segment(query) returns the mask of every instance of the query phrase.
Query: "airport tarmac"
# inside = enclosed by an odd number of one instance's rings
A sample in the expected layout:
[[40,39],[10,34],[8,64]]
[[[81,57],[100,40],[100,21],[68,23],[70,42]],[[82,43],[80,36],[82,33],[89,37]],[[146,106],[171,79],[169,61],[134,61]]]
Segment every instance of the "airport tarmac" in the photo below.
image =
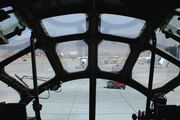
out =
[[[61,92],[56,92],[50,91],[50,99],[40,99],[40,102],[43,106],[41,112],[41,116],[42,120],[89,120],[89,79],[78,79],[80,80],[75,80],[68,82],[63,83],[62,90]],[[132,88],[127,86],[125,90],[119,89],[107,88],[107,80],[97,79],[96,98],[96,120],[110,120],[108,119],[115,120],[132,120],[131,116],[134,113],[138,114],[138,110],[144,111],[146,104],[146,97],[137,91]],[[24,75],[31,75],[31,65],[29,61],[17,61],[12,63],[4,69],[11,75],[13,76],[16,74],[21,77]],[[168,68],[162,67],[164,68],[155,68],[156,74],[160,73],[156,76],[155,85],[160,86],[164,84],[164,78],[167,78],[166,83],[169,78],[175,77],[177,71],[179,74],[179,69],[172,65],[172,66]],[[1,86],[0,92],[1,96],[0,101],[8,100],[6,102],[18,102],[19,98],[17,93],[2,83],[0,83],[0,88]],[[136,64],[133,70],[133,77],[138,78],[138,81],[146,86],[147,82],[146,77],[148,77],[148,73],[149,69],[148,65],[142,65]],[[37,61],[38,77],[46,77],[51,78],[55,75],[50,65],[47,61]],[[69,72],[78,70],[79,71],[83,70],[83,68],[76,68],[77,62],[74,63],[64,64],[67,71]],[[166,97],[171,99],[172,104],[173,103],[177,102],[179,97],[174,93],[179,93],[179,88],[177,88],[175,92],[171,93]],[[28,116],[36,116],[32,108],[32,101],[27,107],[27,112]],[[104,70],[111,71],[113,64],[109,64],[102,66]],[[39,96],[45,98],[49,95],[46,91]],[[25,80],[32,88],[32,80]],[[43,83],[41,80],[39,84]],[[169,75],[166,74],[169,73]]]
[[[81,80],[76,80],[64,83],[63,84],[62,91],[58,93],[57,92],[53,92],[49,93],[51,94],[50,98],[46,100],[44,99],[40,99],[40,102],[43,106],[41,113],[42,120],[51,120],[49,119],[58,120],[89,120],[89,80],[87,79],[79,79]],[[119,89],[107,88],[107,84],[106,81],[108,80],[97,79],[97,87],[96,96],[97,94],[96,103],[96,120],[118,120],[116,119],[123,120],[129,120],[133,119],[131,117],[133,113],[137,113],[139,109],[140,110],[144,110],[145,108],[146,103],[145,105],[146,98],[140,93],[127,86],[125,90],[121,89]],[[27,112],[29,116],[33,116],[34,115],[34,111],[32,109],[32,103],[30,103],[27,107]],[[39,96],[41,97],[46,97],[48,92],[44,92],[44,93]]]

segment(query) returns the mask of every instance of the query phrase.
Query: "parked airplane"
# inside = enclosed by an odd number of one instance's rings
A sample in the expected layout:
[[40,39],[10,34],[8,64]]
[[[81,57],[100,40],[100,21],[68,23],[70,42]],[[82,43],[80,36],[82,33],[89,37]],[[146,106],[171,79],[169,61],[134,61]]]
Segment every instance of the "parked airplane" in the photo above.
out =
[[147,57],[142,57],[138,58],[139,64],[144,64],[145,63],[149,64],[151,59],[151,54]]
[[[162,64],[163,66],[166,62],[166,60],[160,56],[159,55],[155,62],[156,67],[159,67],[157,66],[162,67]],[[151,56],[151,55],[150,53],[149,57],[142,57],[137,59],[140,60],[140,64],[144,64],[145,63],[150,64]]]
[[79,58],[80,62],[81,63],[77,66],[76,67],[76,68],[80,67],[84,67],[83,68],[87,65],[87,58],[89,57],[85,56],[84,55],[84,46],[83,49],[83,56],[81,57],[76,57]]
[[141,57],[137,59],[139,60],[146,60],[146,61],[151,59],[151,54],[147,57]]
[[[86,65],[87,59],[87,57],[78,57],[80,60],[80,64],[78,65],[84,68],[87,64]],[[78,67],[77,65],[76,68]]]

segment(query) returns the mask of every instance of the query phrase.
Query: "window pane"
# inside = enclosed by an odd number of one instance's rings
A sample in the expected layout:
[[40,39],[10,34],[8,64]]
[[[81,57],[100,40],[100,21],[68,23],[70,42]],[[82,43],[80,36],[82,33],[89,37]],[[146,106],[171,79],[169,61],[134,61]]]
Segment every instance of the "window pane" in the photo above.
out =
[[22,29],[23,27],[20,23],[20,22],[16,17],[14,13],[10,13],[12,14],[7,14],[11,17],[7,19],[6,19],[1,22],[0,23],[0,29],[4,35],[6,35],[12,32],[15,32],[13,31],[17,28]]
[[13,103],[18,103],[20,99],[19,93],[10,87],[6,84],[1,81],[0,82],[0,89],[1,87],[0,92],[0,97],[1,95],[0,100],[0,102]]
[[[153,80],[153,89],[156,88],[163,86],[165,84],[174,78],[179,74],[179,67],[178,67],[165,59],[160,56],[156,55],[155,60],[155,66]],[[150,68],[150,57],[147,56],[146,58],[144,55],[151,52],[149,51],[144,51],[146,52],[142,52],[140,56],[133,69],[133,73],[132,75],[133,79],[134,79],[146,87],[148,87],[149,76]],[[150,54],[149,54],[150,56],[152,55]]]
[[169,38],[167,39],[164,34],[163,34],[160,32],[158,32],[159,30],[156,32],[157,40],[157,47],[161,49],[161,50],[165,50],[164,51],[169,53],[173,56],[179,59],[180,55],[180,48],[179,47],[180,43],[176,41],[171,38]]
[[179,28],[180,30],[179,24],[180,26],[180,21],[179,20],[180,16],[174,15],[171,19],[167,25],[164,29],[164,31],[165,31],[178,37],[180,37],[180,31]]
[[[26,84],[27,85],[23,84],[26,86],[30,88],[34,88],[33,83],[32,72],[31,55],[32,54],[27,54],[14,61],[5,67],[5,71],[14,78],[22,83],[18,78],[23,78],[23,80]],[[36,63],[37,73],[38,85],[39,85],[49,80],[55,76],[55,74],[47,58],[42,50],[36,50]]]
[[15,36],[11,38],[7,41],[9,41],[9,44],[4,44],[0,45],[0,61],[1,61],[9,57],[9,56],[13,56],[12,55],[17,53],[18,52],[22,50],[30,45],[30,37],[31,31],[27,29],[24,31],[23,31],[21,36]]
[[74,14],[70,15],[67,15],[55,17],[43,19],[42,22],[48,33],[51,37],[55,37],[60,36],[72,34],[82,33],[86,32],[86,15],[84,14]]
[[121,70],[123,67],[128,56],[130,51],[129,46],[130,45],[122,43],[109,41],[104,40],[98,47],[98,64],[99,68],[103,71],[113,72],[117,72]]
[[96,115],[96,120],[116,120],[120,119],[125,120],[131,120],[132,118],[132,114],[137,113],[138,113],[138,110],[140,110],[144,111],[145,109],[146,101],[146,97],[139,92],[128,86],[127,85],[125,89],[120,89],[107,87],[107,84],[108,80],[101,79],[97,79],[96,84],[97,82],[96,93]]
[[118,36],[126,37],[130,38],[134,38],[139,37],[137,36],[141,33],[140,32],[144,25],[145,21],[139,19],[123,16],[107,14],[102,14],[101,17],[101,32],[106,34],[110,34]]
[[[63,83],[62,87],[62,91],[58,93],[56,92],[50,91],[50,98],[48,99],[41,99],[40,97],[40,103],[44,105],[43,106],[41,112],[41,116],[42,120],[81,120],[89,120],[89,79],[77,79],[79,80],[75,80]],[[34,116],[35,114],[33,108],[32,110],[32,106],[33,102],[32,102],[28,104],[27,108],[27,112],[28,116]],[[47,97],[48,95],[48,93],[47,92],[43,92],[40,96],[41,97]]]
[[10,6],[2,8],[2,10],[7,11],[12,10],[14,9]]
[[66,42],[58,44],[56,49],[57,53],[58,54],[64,68],[66,70],[69,72],[74,72],[81,71],[85,70],[88,64],[88,47],[86,43],[81,40],[78,41]]
[[179,95],[180,91],[180,87],[178,87],[174,89],[173,90],[166,94],[167,102],[167,104],[172,105],[172,104],[175,105],[180,105],[180,100]]

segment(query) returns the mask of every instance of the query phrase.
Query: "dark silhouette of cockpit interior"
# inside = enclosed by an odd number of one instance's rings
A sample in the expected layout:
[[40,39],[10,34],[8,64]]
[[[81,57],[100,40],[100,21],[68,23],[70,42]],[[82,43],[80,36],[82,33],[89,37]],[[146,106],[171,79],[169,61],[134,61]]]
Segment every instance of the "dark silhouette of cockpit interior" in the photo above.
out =
[[[178,90],[180,83],[179,66],[180,68],[180,20],[180,6],[179,1],[175,0],[168,1],[158,0],[78,0],[4,0],[0,5],[0,87],[0,97],[0,120],[41,120],[41,113],[44,104],[39,101],[40,98],[45,99],[51,98],[50,93],[52,91],[61,93],[63,87],[66,83],[77,80],[88,81],[88,102],[89,106],[88,115],[88,120],[93,120],[98,119],[98,116],[117,114],[112,112],[99,114],[97,109],[98,91],[99,80],[110,80],[127,86],[125,90],[115,89],[110,85],[112,87],[102,87],[108,83],[102,81],[101,91],[106,90],[108,95],[110,91],[115,91],[131,106],[131,101],[135,101],[135,92],[131,99],[126,99],[120,92],[124,92],[124,95],[128,95],[128,91],[136,91],[142,94],[145,98],[144,110],[139,109],[138,107],[134,108],[135,113],[128,112],[127,114],[134,120],[174,120],[180,118],[179,113],[180,111],[178,103],[179,95],[174,95]],[[27,106],[32,102],[31,106],[34,113],[34,117],[29,117],[27,113]],[[44,93],[48,93],[47,98],[39,96]],[[73,113],[71,110],[71,114],[76,114],[80,115],[80,113]],[[69,84],[75,87],[75,83]],[[170,93],[171,97],[166,97]],[[172,104],[170,101],[177,102]],[[47,73],[42,74],[42,71]],[[15,94],[18,94],[16,99]]]

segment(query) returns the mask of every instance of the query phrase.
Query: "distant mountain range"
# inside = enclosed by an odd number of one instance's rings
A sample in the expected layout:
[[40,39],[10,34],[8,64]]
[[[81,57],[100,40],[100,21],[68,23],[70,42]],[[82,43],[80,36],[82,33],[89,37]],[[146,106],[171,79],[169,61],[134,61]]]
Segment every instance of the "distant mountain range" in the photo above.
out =
[[29,38],[25,38],[21,40],[13,40],[9,41],[9,44],[6,44],[0,45],[0,50],[5,50],[11,53],[12,52],[16,50],[21,50],[31,45],[30,44]]
[[[121,55],[126,55],[129,50],[128,44],[121,43],[117,42],[108,41],[104,41],[99,45],[98,54],[104,54]],[[83,53],[83,46],[84,48],[84,54],[88,55],[88,51],[87,44],[81,40],[79,41],[75,41],[62,43],[58,44],[57,49],[58,54],[61,53],[66,53],[75,51],[79,53],[78,54],[82,55]],[[29,46],[30,44],[29,38],[25,38],[21,40],[10,39],[9,44],[4,45],[0,45],[0,50],[2,51],[6,50],[6,52],[11,53],[15,52],[13,51],[21,50]],[[170,38],[168,39],[167,40],[163,34],[157,34],[157,40],[158,38],[157,45],[158,47],[164,50],[165,48],[170,46],[179,45],[179,42],[177,45],[177,42]]]

